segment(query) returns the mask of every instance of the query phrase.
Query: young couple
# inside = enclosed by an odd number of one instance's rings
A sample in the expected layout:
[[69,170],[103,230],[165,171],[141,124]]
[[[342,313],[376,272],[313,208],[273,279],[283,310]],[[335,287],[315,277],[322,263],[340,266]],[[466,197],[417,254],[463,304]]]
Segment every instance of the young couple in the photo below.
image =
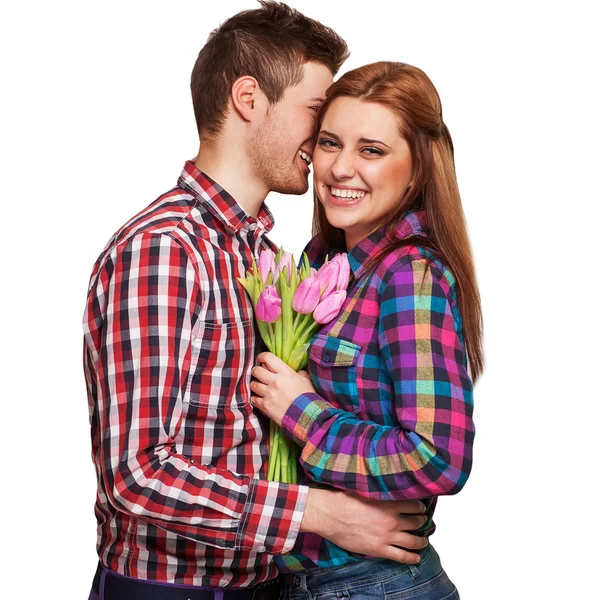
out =
[[[454,599],[459,597],[428,540],[437,496],[459,492],[469,475],[474,431],[472,420],[472,383],[482,371],[481,316],[478,292],[454,168],[452,144],[436,90],[422,70],[404,64],[383,62],[361,67],[331,82],[348,54],[346,43],[332,30],[279,3],[261,2],[262,7],[235,15],[211,34],[192,71],[192,97],[201,142],[196,161],[186,163],[176,186],[130,220],[111,239],[95,265],[90,282],[85,317],[84,363],[90,410],[93,457],[97,474],[98,567],[89,598],[107,600],[292,598],[369,598]],[[243,276],[260,249],[272,247],[266,236],[274,224],[264,201],[270,190],[293,195],[307,192],[310,162],[314,169],[315,207],[314,236],[306,251],[314,267],[337,252],[347,252],[352,272],[348,297],[339,316],[320,330],[311,343],[307,377],[293,371],[271,354],[261,353],[250,301],[236,277]],[[267,482],[269,416],[301,447],[301,485]]]

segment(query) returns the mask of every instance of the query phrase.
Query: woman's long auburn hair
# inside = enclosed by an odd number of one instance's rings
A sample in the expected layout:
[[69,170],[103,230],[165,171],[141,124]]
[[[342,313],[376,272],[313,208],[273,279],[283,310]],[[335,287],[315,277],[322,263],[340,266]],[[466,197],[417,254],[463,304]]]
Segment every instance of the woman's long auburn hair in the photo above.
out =
[[[326,99],[319,113],[315,127],[315,136],[320,131],[322,122],[328,109],[337,98],[348,97],[378,104],[388,109],[397,117],[400,135],[406,139],[410,147],[413,164],[413,176],[411,184],[395,211],[386,222],[386,235],[394,242],[370,261],[366,270],[371,270],[390,253],[404,245],[428,245],[442,257],[457,281],[459,307],[462,315],[465,344],[471,376],[474,382],[480,377],[484,367],[483,344],[483,323],[480,298],[469,239],[455,172],[453,143],[448,129],[443,121],[440,98],[432,82],[422,70],[410,65],[394,62],[377,62],[347,72],[328,89]],[[409,209],[425,209],[429,228],[427,240],[418,239],[398,240],[395,235],[398,222]],[[313,235],[319,235],[328,247],[345,247],[344,231],[334,227],[327,221],[324,209],[315,192],[313,226]]]

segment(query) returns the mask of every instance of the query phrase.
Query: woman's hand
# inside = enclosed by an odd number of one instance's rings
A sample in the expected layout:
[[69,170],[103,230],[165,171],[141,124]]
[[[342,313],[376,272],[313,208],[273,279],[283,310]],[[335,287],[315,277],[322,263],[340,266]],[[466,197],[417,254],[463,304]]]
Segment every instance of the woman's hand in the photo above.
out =
[[281,426],[282,420],[288,408],[297,397],[304,393],[316,392],[306,371],[296,372],[272,353],[266,352],[260,354],[257,358],[257,364],[252,371],[252,375],[257,379],[249,384],[254,395],[250,397],[252,404],[276,423]]

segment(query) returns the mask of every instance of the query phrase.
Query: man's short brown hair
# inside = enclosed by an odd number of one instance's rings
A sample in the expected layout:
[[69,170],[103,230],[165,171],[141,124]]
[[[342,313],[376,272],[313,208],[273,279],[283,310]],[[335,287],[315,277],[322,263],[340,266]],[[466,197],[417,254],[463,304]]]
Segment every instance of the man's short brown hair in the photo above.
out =
[[349,54],[347,45],[341,37],[331,29],[280,2],[260,0],[261,8],[241,12],[230,18],[212,32],[198,56],[191,76],[191,89],[194,109],[198,130],[202,137],[213,137],[221,131],[227,112],[227,106],[233,83],[242,76],[253,76],[271,104],[278,102],[287,88],[299,84],[303,75],[303,63],[313,61],[326,65],[334,76]]

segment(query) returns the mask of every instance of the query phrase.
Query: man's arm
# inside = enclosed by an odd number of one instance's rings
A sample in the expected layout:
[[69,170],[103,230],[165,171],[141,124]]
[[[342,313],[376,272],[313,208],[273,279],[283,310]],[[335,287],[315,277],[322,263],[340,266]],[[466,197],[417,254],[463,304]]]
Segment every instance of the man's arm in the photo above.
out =
[[143,233],[115,248],[99,273],[99,281],[89,296],[85,323],[87,350],[95,369],[96,398],[99,424],[101,474],[104,491],[116,509],[198,542],[219,547],[280,553],[292,549],[302,518],[309,488],[260,480],[196,462],[180,452],[185,414],[184,398],[192,355],[191,334],[199,296],[199,280],[195,265],[179,242],[167,234]]

